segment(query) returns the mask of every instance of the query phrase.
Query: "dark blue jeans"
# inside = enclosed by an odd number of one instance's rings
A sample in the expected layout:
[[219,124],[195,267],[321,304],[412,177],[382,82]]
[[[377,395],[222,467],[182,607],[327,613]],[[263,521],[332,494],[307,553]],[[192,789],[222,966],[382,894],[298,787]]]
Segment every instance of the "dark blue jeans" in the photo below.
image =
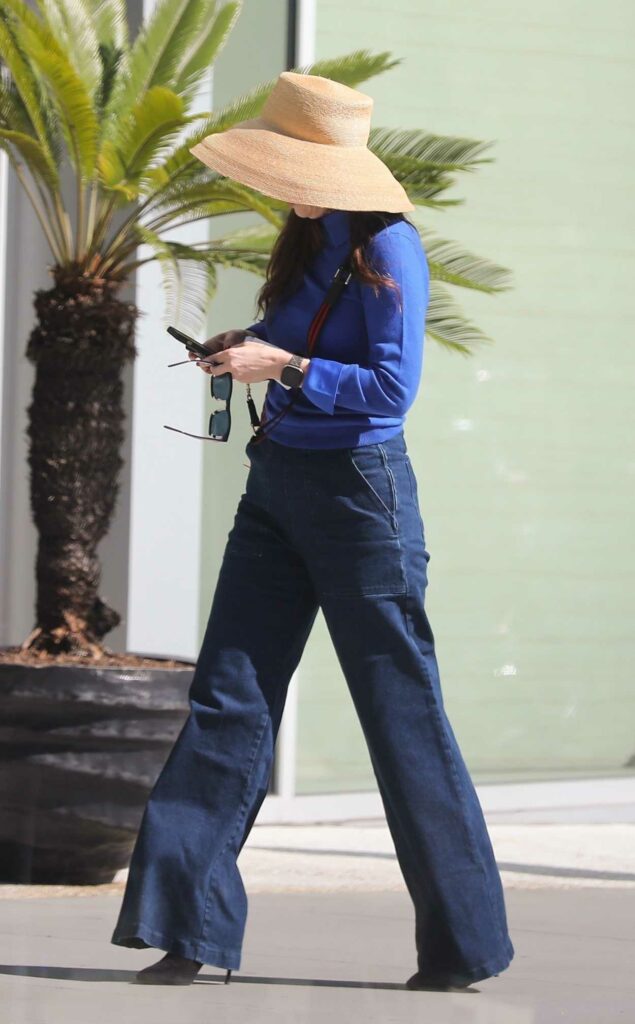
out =
[[363,731],[402,874],[414,905],[417,966],[422,975],[443,981],[484,979],[505,970],[515,953],[507,928],[503,890],[482,810],[444,708],[433,634],[424,606],[428,560],[415,476],[402,432],[381,443],[344,449],[297,449],[267,440],[245,446],[251,465],[226,546],[208,622],[190,690],[190,713],[147,802],[130,865],[128,882],[111,942],[133,948],[155,947],[221,967],[239,969],[248,902],[236,861],[268,789],[276,738],[289,682],[299,662],[320,606]]

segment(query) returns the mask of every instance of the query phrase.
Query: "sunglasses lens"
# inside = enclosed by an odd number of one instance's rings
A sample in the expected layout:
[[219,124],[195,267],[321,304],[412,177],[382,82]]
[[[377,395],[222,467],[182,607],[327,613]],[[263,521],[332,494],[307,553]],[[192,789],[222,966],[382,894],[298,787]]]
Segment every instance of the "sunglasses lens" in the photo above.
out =
[[230,397],[232,389],[232,381],[231,374],[227,373],[217,376],[211,376],[211,391],[212,397],[225,401]]
[[212,413],[210,417],[208,432],[212,437],[219,437],[224,438],[228,436],[230,424],[230,418],[228,410],[220,410]]

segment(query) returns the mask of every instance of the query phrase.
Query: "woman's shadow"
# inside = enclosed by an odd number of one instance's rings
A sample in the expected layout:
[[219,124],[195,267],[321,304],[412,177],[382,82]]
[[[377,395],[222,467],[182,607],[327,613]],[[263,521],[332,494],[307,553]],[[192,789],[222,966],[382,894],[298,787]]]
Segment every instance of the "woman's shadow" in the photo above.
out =
[[[38,965],[22,965],[0,964],[0,974],[8,975],[90,982],[134,983],[137,971],[128,970],[61,967],[50,967]],[[404,983],[353,981],[334,979],[296,978],[241,975],[238,979],[234,976],[229,984],[268,985],[380,990],[402,990],[409,991]],[[199,973],[191,984],[224,984],[225,974]],[[449,990],[456,994],[477,994],[480,990],[472,985],[466,988]],[[448,991],[448,989],[438,989],[430,988],[416,991]],[[164,985],[156,987],[173,987]]]

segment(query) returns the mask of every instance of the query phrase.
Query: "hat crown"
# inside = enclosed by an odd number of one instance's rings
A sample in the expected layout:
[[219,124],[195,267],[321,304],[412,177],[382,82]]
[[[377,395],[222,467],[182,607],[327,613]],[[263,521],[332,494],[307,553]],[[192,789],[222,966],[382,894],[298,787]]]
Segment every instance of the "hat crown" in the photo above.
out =
[[261,111],[261,117],[279,132],[309,142],[329,145],[366,147],[369,135],[373,101],[372,97],[333,80],[321,76],[300,74],[293,72],[281,72]]

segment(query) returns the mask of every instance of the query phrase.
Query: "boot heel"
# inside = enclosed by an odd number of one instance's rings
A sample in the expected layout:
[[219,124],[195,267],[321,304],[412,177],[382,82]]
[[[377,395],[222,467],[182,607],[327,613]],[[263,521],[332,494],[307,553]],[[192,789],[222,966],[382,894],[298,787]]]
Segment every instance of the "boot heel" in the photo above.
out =
[[224,983],[227,984],[230,982],[231,972],[232,974],[232,969],[227,969],[227,971]]

